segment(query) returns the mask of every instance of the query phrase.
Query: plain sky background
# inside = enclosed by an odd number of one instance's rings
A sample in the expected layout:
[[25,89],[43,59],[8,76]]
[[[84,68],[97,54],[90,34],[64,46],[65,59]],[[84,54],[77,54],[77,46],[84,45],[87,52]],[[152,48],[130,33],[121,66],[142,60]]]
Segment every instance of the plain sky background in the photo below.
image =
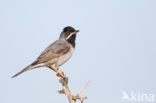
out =
[[156,75],[156,0],[0,0],[0,62],[1,66],[0,73],[0,103],[69,103],[65,95],[61,95],[56,92],[57,90],[61,89],[61,85],[58,81],[54,72],[49,69],[44,67],[29,71],[26,72],[16,78],[12,79],[10,77],[34,61],[46,47],[56,40],[57,40],[62,30],[65,26],[71,26],[81,31],[77,34],[76,49],[71,59],[60,68],[69,78],[69,85],[73,94],[77,92],[84,84],[90,81],[90,83],[82,94],[84,96],[89,96],[85,103],[128,103],[121,100],[122,95],[122,91],[130,92],[132,91],[144,93],[153,93],[156,97],[156,85],[155,81]]

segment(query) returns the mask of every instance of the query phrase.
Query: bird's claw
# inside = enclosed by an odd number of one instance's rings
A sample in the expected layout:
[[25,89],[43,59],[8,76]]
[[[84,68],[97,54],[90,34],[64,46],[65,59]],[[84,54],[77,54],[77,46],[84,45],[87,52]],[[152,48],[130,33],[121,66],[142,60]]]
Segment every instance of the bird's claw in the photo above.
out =
[[58,70],[57,69],[56,75],[62,78],[65,78],[64,73],[62,71]]

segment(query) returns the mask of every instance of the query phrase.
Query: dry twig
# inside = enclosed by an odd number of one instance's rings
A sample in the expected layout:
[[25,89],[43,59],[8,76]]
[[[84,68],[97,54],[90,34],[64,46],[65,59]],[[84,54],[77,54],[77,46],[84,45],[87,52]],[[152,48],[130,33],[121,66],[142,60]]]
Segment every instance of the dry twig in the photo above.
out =
[[84,97],[80,96],[80,95],[88,85],[89,83],[89,82],[84,85],[76,94],[75,96],[73,95],[72,94],[68,86],[68,79],[67,75],[66,77],[62,71],[62,75],[64,75],[64,78],[61,78],[59,82],[62,84],[62,89],[58,91],[58,93],[63,94],[65,94],[67,97],[70,103],[76,103],[77,98],[78,99],[82,102],[80,103],[84,103],[84,100],[88,98],[86,97]]

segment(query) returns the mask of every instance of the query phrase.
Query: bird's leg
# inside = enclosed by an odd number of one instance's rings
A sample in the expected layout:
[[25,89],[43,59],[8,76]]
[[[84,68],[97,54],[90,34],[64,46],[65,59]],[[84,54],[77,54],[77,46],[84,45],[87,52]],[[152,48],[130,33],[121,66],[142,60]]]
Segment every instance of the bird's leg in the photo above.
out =
[[56,72],[56,75],[62,77],[60,78],[64,78],[63,72],[62,72],[54,67],[51,67],[49,68]]
[[64,74],[64,72],[60,71],[58,67],[57,66],[57,71],[62,73],[63,76]]
[[58,70],[57,69],[56,75],[61,77],[62,79],[65,78],[62,71]]

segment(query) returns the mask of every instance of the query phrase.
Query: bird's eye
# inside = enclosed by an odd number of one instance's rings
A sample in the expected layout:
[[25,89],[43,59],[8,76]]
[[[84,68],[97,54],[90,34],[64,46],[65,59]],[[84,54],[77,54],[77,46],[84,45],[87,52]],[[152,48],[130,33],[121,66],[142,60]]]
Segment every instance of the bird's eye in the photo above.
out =
[[66,34],[69,35],[72,33],[69,31],[67,31]]

